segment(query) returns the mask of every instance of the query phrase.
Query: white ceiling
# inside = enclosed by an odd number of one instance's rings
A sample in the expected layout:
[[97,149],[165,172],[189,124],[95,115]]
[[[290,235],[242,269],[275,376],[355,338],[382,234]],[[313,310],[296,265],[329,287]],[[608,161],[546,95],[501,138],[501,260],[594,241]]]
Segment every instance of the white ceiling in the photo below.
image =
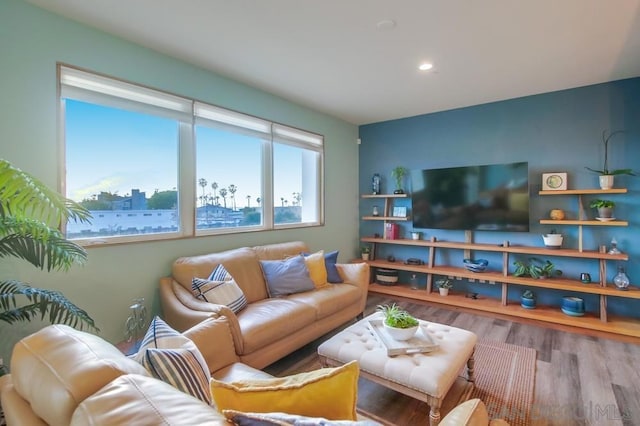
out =
[[[142,45],[355,124],[363,124],[411,116],[632,77],[640,76],[640,0],[261,0],[26,0],[31,3]],[[427,73],[417,71],[418,64],[425,60],[434,62],[434,70]],[[377,24],[385,19],[397,23],[393,29],[378,29]]]

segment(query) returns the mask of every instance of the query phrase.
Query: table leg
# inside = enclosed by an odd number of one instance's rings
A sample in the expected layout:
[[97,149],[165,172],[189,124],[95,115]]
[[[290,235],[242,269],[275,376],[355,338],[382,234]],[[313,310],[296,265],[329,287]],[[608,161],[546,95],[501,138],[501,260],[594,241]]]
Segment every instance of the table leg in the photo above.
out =
[[440,411],[441,402],[442,401],[438,400],[431,403],[430,402],[429,424],[431,426],[437,426],[441,420]]
[[[475,362],[474,356],[474,352],[473,351],[470,357],[467,362],[467,366],[468,380],[470,382],[475,382],[474,372]],[[475,347],[474,350],[475,352]]]

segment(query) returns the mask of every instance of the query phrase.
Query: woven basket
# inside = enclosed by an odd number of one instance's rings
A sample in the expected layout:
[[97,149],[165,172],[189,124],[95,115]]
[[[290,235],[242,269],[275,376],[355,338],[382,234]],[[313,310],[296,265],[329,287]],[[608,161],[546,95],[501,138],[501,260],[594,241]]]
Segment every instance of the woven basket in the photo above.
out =
[[376,270],[376,282],[381,285],[392,286],[397,284],[398,280],[398,270],[384,269],[380,268]]

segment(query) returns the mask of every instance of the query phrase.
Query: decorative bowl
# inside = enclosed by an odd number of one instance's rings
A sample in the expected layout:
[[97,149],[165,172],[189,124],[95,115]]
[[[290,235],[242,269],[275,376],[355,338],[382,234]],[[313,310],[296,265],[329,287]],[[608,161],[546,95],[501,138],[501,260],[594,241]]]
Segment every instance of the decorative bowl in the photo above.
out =
[[400,328],[390,327],[383,320],[383,325],[385,330],[389,335],[389,336],[395,340],[400,341],[408,340],[414,336],[419,327],[419,325],[414,326],[409,328],[403,328],[405,329]]
[[477,260],[469,259],[464,259],[463,261],[466,269],[472,272],[484,272],[488,264],[488,260],[482,259],[475,259]]
[[580,316],[584,315],[585,311],[584,300],[578,297],[566,296],[568,297],[563,297],[562,302],[561,308],[562,312],[568,315],[573,316]]

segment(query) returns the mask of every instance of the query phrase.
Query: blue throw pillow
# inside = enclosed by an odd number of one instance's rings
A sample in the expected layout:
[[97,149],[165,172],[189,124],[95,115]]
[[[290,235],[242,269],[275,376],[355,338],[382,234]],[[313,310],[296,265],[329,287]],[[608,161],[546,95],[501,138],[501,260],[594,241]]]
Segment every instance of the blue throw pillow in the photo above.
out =
[[270,297],[275,297],[313,290],[316,289],[310,277],[308,269],[302,255],[298,255],[285,260],[261,260],[260,262],[267,285]]
[[[337,269],[336,265],[338,257],[339,251],[332,251],[334,252],[325,253],[324,257],[327,274],[327,281],[330,283],[344,283]],[[305,257],[311,254],[310,253],[302,253]]]

